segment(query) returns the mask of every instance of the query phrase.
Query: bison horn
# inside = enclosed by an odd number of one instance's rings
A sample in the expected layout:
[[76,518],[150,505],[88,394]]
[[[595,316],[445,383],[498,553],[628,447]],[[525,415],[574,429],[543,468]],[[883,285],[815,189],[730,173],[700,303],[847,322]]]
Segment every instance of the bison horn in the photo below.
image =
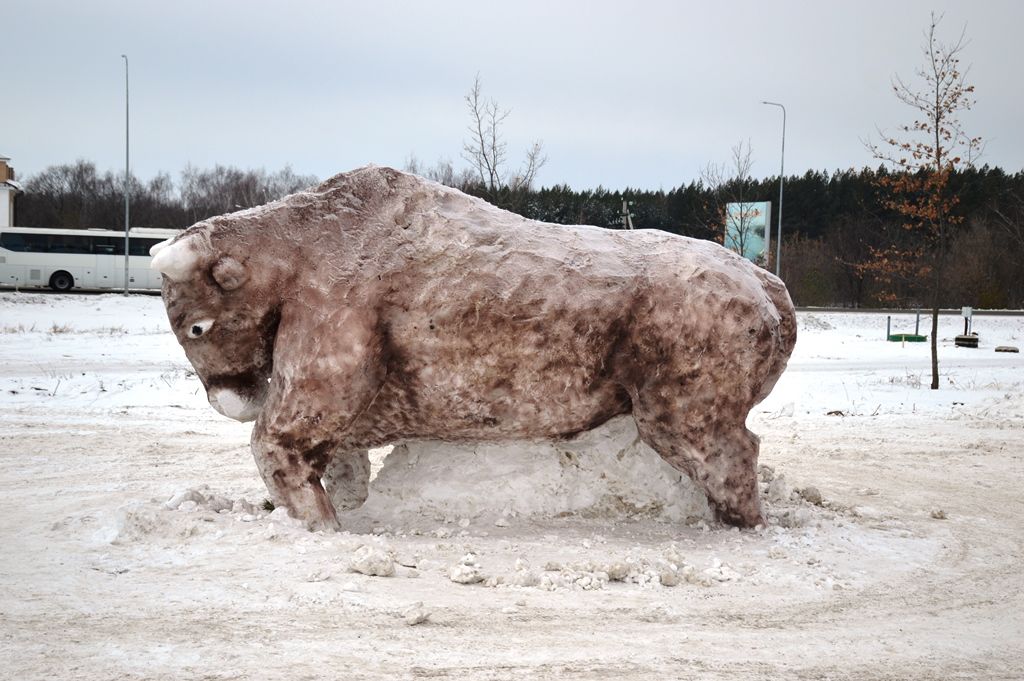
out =
[[148,254],[152,257],[157,255],[160,251],[170,244],[173,239],[167,239],[156,244],[151,247]]
[[159,271],[172,280],[183,280],[197,266],[200,255],[192,238],[186,237],[169,243],[163,242],[154,246],[151,250],[152,259],[151,268]]

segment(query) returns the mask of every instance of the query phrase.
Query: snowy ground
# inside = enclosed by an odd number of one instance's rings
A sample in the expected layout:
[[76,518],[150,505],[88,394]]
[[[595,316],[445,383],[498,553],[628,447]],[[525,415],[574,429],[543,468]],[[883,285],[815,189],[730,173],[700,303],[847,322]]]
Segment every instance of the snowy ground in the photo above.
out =
[[[249,426],[222,419],[210,407],[167,326],[159,297],[65,296],[0,292],[0,541],[7,554],[0,565],[0,677],[15,679],[301,679],[417,678],[1018,679],[1024,666],[1024,462],[1024,356],[993,353],[995,344],[1024,345],[1024,317],[976,317],[981,349],[953,348],[960,319],[942,318],[942,390],[929,391],[928,345],[884,342],[885,316],[865,314],[801,314],[797,353],[775,391],[750,417],[750,428],[761,435],[769,528],[742,532],[707,525],[684,479],[649,481],[664,473],[647,450],[631,449],[636,462],[596,471],[586,450],[537,452],[524,464],[488,448],[458,452],[459,466],[445,466],[443,457],[374,454],[379,474],[368,506],[342,515],[349,533],[309,534],[280,513],[261,510],[266,494],[247,449]],[[894,331],[913,330],[910,315],[894,322]]]

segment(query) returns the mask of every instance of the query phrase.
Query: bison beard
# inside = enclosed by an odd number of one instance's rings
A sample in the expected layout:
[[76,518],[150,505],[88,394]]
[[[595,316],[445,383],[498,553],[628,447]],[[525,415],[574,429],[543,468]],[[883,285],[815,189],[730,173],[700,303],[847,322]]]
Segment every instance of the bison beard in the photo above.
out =
[[785,367],[796,340],[794,309],[782,281],[715,244],[648,230],[623,232],[529,221],[446,187],[387,168],[368,167],[336,176],[314,188],[261,207],[198,223],[174,240],[154,248],[153,266],[165,273],[163,295],[173,329],[218,411],[239,420],[255,419],[251,449],[273,499],[313,527],[338,528],[335,507],[362,503],[366,496],[368,448],[410,440],[487,441],[568,437],[622,414],[632,414],[644,442],[703,487],[722,521],[746,527],[763,522],[755,475],[759,440],[744,427],[749,410],[769,393]]

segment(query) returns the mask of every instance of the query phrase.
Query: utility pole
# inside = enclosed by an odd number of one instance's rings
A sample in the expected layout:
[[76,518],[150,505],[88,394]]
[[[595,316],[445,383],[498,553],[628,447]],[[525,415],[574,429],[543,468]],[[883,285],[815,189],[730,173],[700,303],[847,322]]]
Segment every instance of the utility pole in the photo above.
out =
[[130,176],[129,171],[129,90],[128,67],[128,59],[126,55],[122,54],[124,60],[125,70],[125,133],[126,137],[125,148],[125,166],[124,189],[125,213],[124,276],[124,296],[129,294],[129,232],[130,228],[129,205]]
[[628,207],[635,202],[623,199],[622,212],[622,221],[623,227],[630,230],[634,229],[632,221],[632,215]]
[[776,276],[780,276],[781,258],[782,217],[783,197],[784,167],[785,134],[786,124],[786,110],[783,104],[767,101],[762,101],[762,104],[776,106],[781,108],[783,113],[782,138],[782,148],[779,183],[780,185],[779,193],[778,224],[776,248],[776,264],[775,272]]

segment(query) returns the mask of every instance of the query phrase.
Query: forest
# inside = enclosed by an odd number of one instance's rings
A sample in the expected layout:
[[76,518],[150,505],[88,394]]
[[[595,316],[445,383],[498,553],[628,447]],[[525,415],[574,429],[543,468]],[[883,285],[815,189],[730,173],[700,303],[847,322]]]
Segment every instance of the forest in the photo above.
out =
[[[883,253],[895,243],[908,250],[927,238],[891,206],[889,171],[883,168],[812,172],[784,178],[781,274],[798,306],[875,307],[928,307],[928,264],[914,268],[886,267]],[[623,230],[623,201],[628,201],[634,229],[657,229],[686,236],[723,242],[722,201],[741,193],[750,201],[771,201],[773,245],[776,227],[779,177],[730,179],[713,187],[701,178],[667,190],[573,189],[564,185],[536,188],[520,182],[491,187],[467,174],[447,174],[435,178],[527,218],[562,224],[586,224]],[[940,300],[944,307],[970,306],[982,309],[1024,308],[1024,172],[1009,173],[983,165],[956,171],[949,177],[949,191],[957,218],[950,236]],[[217,165],[211,169],[185,168],[176,183],[169,173],[161,173],[147,182],[130,177],[131,219],[133,226],[181,229],[208,217],[255,206],[315,184],[319,178],[294,173],[289,167],[273,173]],[[83,161],[53,166],[26,179],[15,204],[15,224],[25,226],[124,229],[123,175],[100,171],[91,162]],[[768,266],[774,271],[774,253]]]

